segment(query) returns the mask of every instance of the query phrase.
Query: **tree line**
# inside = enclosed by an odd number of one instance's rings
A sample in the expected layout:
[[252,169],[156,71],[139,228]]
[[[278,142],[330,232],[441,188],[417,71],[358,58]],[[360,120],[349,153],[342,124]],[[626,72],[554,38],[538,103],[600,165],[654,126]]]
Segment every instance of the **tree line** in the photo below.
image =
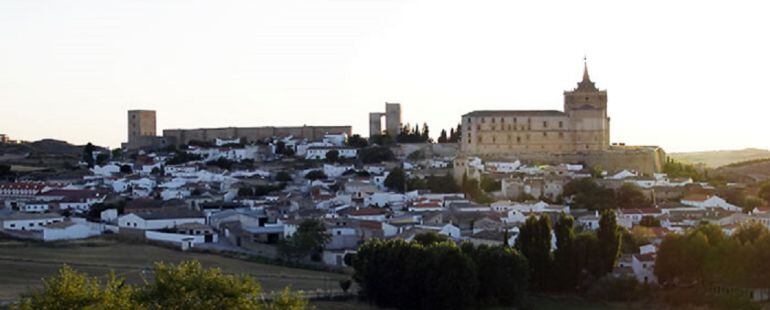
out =
[[608,210],[602,213],[599,230],[595,231],[576,232],[575,218],[565,214],[561,215],[553,228],[549,216],[531,216],[521,227],[513,247],[507,244],[508,234],[504,234],[502,246],[475,246],[467,242],[458,245],[433,233],[417,236],[410,242],[398,239],[384,241],[373,239],[360,246],[352,264],[355,270],[354,279],[361,288],[361,297],[379,306],[403,309],[463,309],[477,307],[516,306],[527,306],[526,292],[584,292],[596,283],[607,284],[596,280],[603,279],[611,272],[620,254],[621,240],[621,231],[615,220],[615,212]]
[[433,233],[428,233],[434,236],[417,236],[413,242],[396,239],[386,241],[375,239],[368,241],[359,247],[358,252],[352,260],[355,271],[353,278],[359,284],[361,297],[381,307],[393,307],[401,309],[464,309],[473,307],[514,306],[522,304],[527,287],[528,271],[526,259],[516,250],[506,247],[480,246],[476,247],[467,242],[459,246],[451,241],[445,241]]

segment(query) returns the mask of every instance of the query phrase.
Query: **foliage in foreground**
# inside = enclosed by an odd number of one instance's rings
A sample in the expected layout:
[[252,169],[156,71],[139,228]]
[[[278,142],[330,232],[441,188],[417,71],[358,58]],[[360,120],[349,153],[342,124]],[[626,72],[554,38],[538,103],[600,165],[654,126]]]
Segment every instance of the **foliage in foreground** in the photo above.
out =
[[482,246],[476,247],[470,244],[463,244],[460,248],[450,241],[441,241],[437,238],[419,238],[420,241],[408,242],[400,239],[384,241],[372,239],[361,246],[353,262],[355,271],[354,278],[361,288],[362,297],[382,307],[393,307],[401,309],[465,309],[477,306],[520,305],[527,287],[528,269],[526,259],[516,251],[510,248]]
[[154,279],[145,286],[133,286],[125,283],[123,279],[111,274],[104,284],[97,278],[79,272],[66,265],[60,269],[58,274],[44,280],[43,288],[32,292],[23,298],[17,308],[22,309],[214,309],[218,308],[229,309],[305,309],[308,303],[297,293],[291,292],[288,288],[268,302],[261,300],[261,286],[250,277],[223,274],[219,268],[204,269],[199,261],[186,261],[176,265],[172,264],[156,263],[154,270]]

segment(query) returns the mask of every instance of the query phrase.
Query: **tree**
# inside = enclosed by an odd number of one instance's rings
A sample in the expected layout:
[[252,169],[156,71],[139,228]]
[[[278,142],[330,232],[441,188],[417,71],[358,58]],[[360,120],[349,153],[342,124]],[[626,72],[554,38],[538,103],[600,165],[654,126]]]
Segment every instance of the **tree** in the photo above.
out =
[[572,199],[572,207],[578,209],[602,210],[616,207],[615,200],[615,194],[613,190],[603,188],[596,184],[593,179],[589,178],[573,179],[565,185],[562,196]]
[[391,161],[395,159],[395,156],[392,151],[388,147],[378,146],[373,146],[359,150],[358,156],[361,161],[366,164],[376,163],[380,163],[386,161]]
[[347,139],[346,144],[351,147],[358,148],[358,149],[367,147],[369,143],[366,139],[357,134],[354,134]]
[[617,190],[616,197],[616,203],[619,208],[633,208],[646,207],[649,203],[647,199],[644,194],[639,187],[632,183],[625,183]]
[[111,152],[111,158],[115,160],[116,159],[121,159],[123,156],[123,150],[119,148],[115,149],[114,148]]
[[652,216],[647,215],[642,217],[639,224],[640,225],[644,227],[660,227],[660,220]]
[[103,166],[107,164],[110,158],[108,154],[104,153],[100,153],[96,155],[95,165]]
[[57,275],[44,279],[42,290],[35,290],[29,296],[22,299],[18,309],[54,309],[111,308],[121,308],[130,309],[133,303],[131,298],[135,290],[131,287],[122,285],[122,279],[117,278],[114,273],[110,275],[103,289],[99,279],[76,271],[65,264],[59,271]]
[[289,182],[293,180],[292,176],[287,172],[285,171],[279,171],[275,176],[275,180],[279,182]]
[[328,162],[333,163],[339,160],[339,151],[335,150],[331,150],[327,152],[325,156],[327,161]]
[[544,291],[548,289],[548,285],[551,281],[551,269],[552,265],[551,246],[551,226],[549,216],[539,216],[541,217],[530,216],[520,228],[519,236],[517,237],[515,247],[519,251],[526,257],[529,263],[531,279],[531,288],[537,291]]
[[448,141],[447,133],[446,130],[442,129],[440,133],[439,137],[437,141],[439,143],[447,143]]
[[406,176],[404,171],[401,167],[396,167],[390,171],[388,175],[384,181],[384,185],[391,190],[404,193],[404,189],[406,181]]
[[764,182],[760,187],[758,194],[758,196],[762,199],[767,203],[770,203],[770,182]]
[[430,137],[429,136],[429,128],[426,122],[423,125],[423,129],[421,133],[421,138],[422,142],[426,142],[430,143],[431,141]]
[[617,225],[615,212],[611,210],[603,210],[601,216],[599,223],[599,228],[597,231],[597,235],[599,243],[599,257],[601,261],[601,267],[600,269],[601,275],[606,274],[611,272],[620,254],[621,240],[622,237],[620,227]]
[[312,219],[308,219],[301,222],[298,227],[296,232],[290,237],[280,243],[278,249],[282,256],[290,260],[297,260],[310,255],[313,260],[320,260],[320,254],[323,250],[324,246],[330,241],[331,237],[327,231],[324,223],[318,220]]
[[569,289],[574,289],[577,285],[579,269],[575,259],[575,239],[574,224],[575,220],[572,216],[562,213],[554,226],[554,233],[556,240],[556,249],[554,252],[554,268],[555,272],[553,280],[555,284],[555,288],[560,290]]
[[131,166],[129,165],[121,165],[120,168],[120,172],[124,174],[129,174],[133,173],[133,170]]
[[501,190],[501,181],[499,180],[495,180],[495,179],[485,175],[483,175],[481,179],[481,183],[480,185],[483,190],[488,193],[489,193]]
[[277,154],[284,154],[284,153],[286,149],[286,145],[284,141],[277,141],[275,145],[275,149],[274,153]]
[[414,236],[413,241],[418,243],[423,246],[428,246],[439,243],[451,240],[447,236],[438,234],[438,233],[430,231],[431,232],[420,233]]
[[199,261],[186,261],[177,265],[161,263],[156,263],[154,269],[154,282],[150,283],[138,296],[139,300],[155,309],[203,309],[226,308],[259,309],[261,305],[260,294],[262,289],[251,277],[227,275],[223,274],[219,268],[204,269]]
[[95,161],[93,153],[95,150],[95,146],[91,143],[89,142],[84,146],[83,151],[82,160],[86,163],[89,168],[93,168],[95,163]]
[[305,178],[309,180],[314,181],[312,180],[326,179],[327,176],[325,174],[322,170],[313,170],[305,174]]
[[184,261],[176,265],[172,264],[156,263],[153,272],[145,286],[134,287],[112,273],[103,285],[97,277],[90,277],[67,266],[62,267],[57,275],[45,279],[42,290],[36,290],[21,299],[18,309],[194,309],[212,309],[216,308],[233,309],[304,309],[307,303],[301,295],[293,292],[287,288],[280,294],[272,298],[273,302],[263,302],[260,285],[250,277],[223,274],[218,268],[204,269],[200,263],[196,261]]

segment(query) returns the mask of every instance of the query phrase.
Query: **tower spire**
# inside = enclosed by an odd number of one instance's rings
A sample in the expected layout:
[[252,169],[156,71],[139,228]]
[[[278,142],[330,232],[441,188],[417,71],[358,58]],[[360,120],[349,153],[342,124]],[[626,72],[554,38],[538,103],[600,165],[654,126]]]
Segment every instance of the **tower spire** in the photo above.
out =
[[578,83],[578,88],[577,86],[576,90],[583,91],[598,91],[598,90],[595,86],[594,82],[591,81],[589,75],[587,65],[587,58],[588,57],[584,56],[584,70],[583,74],[582,81]]

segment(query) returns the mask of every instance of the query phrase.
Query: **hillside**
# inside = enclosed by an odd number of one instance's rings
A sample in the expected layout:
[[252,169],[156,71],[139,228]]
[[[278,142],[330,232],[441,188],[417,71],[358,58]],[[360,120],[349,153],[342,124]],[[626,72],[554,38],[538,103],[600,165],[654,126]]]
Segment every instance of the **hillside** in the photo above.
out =
[[696,164],[702,164],[710,168],[715,168],[725,166],[734,163],[744,162],[759,159],[770,158],[770,151],[764,149],[748,148],[741,150],[727,150],[715,151],[695,152],[669,153],[668,155],[675,160],[687,163]]
[[[0,143],[0,163],[21,166],[37,168],[51,168],[72,167],[76,165],[81,158],[83,153],[83,146],[73,145],[63,141],[51,139],[44,139],[38,141],[15,144]],[[97,146],[95,149],[105,151],[107,150]]]

